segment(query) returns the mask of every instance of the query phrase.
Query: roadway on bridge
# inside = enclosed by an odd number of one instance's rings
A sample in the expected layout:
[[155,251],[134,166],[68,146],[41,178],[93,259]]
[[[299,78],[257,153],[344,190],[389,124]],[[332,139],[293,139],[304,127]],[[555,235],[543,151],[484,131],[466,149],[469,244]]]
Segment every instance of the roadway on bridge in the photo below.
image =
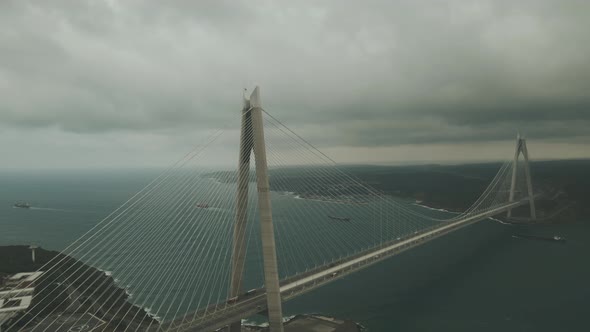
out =
[[[529,203],[528,197],[518,201],[502,205],[462,219],[449,222],[429,228],[403,239],[397,239],[339,261],[333,262],[282,281],[280,289],[283,300],[288,300],[324,285],[344,276],[365,268],[378,262],[407,250],[426,243],[434,239],[474,223]],[[220,303],[211,305],[195,313],[190,313],[168,324],[165,329],[171,331],[211,331],[227,325],[242,318],[251,316],[255,314],[265,312],[266,308],[266,295],[263,288],[254,291],[233,303]]]

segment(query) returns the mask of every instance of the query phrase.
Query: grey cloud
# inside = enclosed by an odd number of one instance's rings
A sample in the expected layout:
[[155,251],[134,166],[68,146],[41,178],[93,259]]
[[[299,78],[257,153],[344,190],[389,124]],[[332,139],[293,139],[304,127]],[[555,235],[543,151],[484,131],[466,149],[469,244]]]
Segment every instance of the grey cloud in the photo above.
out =
[[54,128],[79,134],[118,131],[185,131],[217,128],[239,115],[241,87],[261,84],[266,109],[297,129],[314,123],[329,129],[319,133],[308,132],[318,144],[364,146],[510,139],[518,129],[538,138],[586,141],[589,134],[590,43],[588,39],[590,4],[585,1],[380,1],[349,2],[283,1],[14,1],[0,2],[0,119],[3,127]]

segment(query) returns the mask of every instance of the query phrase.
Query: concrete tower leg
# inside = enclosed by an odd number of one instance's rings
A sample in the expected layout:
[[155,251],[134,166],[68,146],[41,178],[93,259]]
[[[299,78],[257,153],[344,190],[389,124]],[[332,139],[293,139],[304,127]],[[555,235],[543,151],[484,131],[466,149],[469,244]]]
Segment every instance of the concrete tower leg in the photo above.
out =
[[267,297],[268,313],[270,332],[283,332],[282,315],[282,308],[279,284],[278,270],[276,252],[270,195],[269,183],[267,169],[267,164],[262,112],[258,86],[256,87],[251,96],[250,100],[252,125],[254,141],[254,152],[256,168],[258,199],[259,210],[261,226],[261,232],[265,286]]
[[532,220],[536,220],[536,211],[535,207],[534,194],[532,184],[530,168],[528,151],[525,138],[524,140],[523,138],[521,150],[523,154],[525,163],[525,173],[527,185],[528,199],[529,197],[530,215]]
[[[518,157],[519,159],[521,140],[520,135],[518,135],[517,138],[517,142],[516,147],[513,164],[512,171],[511,185],[510,189],[509,198],[509,202],[513,202],[514,200],[516,183],[517,173]],[[507,212],[507,218],[511,218],[512,210],[513,209],[509,209]]]
[[[249,173],[250,165],[250,158],[253,147],[252,128],[250,108],[250,102],[244,94],[241,125],[240,144],[237,179],[236,211],[233,238],[232,267],[232,271],[230,289],[230,298],[238,296],[242,293],[242,281],[245,265],[246,243],[246,235],[248,200]],[[241,320],[231,324],[229,328],[230,332],[241,332]]]

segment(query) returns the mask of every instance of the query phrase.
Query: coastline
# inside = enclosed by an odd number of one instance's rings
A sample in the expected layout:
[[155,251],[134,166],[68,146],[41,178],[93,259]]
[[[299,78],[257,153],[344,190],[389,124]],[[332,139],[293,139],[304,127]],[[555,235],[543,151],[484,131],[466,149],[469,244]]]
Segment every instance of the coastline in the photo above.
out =
[[[52,326],[54,319],[67,312],[67,317],[76,317],[96,312],[100,318],[95,316],[99,324],[112,324],[138,328],[159,324],[158,320],[143,308],[137,306],[128,301],[131,295],[127,290],[118,286],[111,273],[86,264],[71,257],[55,251],[46,250],[39,247],[35,249],[36,261],[32,261],[29,246],[20,245],[0,246],[0,278],[22,272],[45,272],[35,281],[33,297],[29,306],[9,321],[5,323],[3,327],[9,326],[14,323],[21,327],[28,326],[42,322],[45,317],[49,323],[45,322],[43,326],[46,330],[51,330],[56,327]],[[121,312],[130,313],[131,319],[121,314],[117,308],[122,308]],[[71,289],[78,290],[76,298],[71,296]],[[66,311],[71,304],[77,304],[74,311],[70,310]],[[109,303],[109,309],[104,310],[105,303]],[[52,266],[46,269],[48,262]],[[74,271],[74,273],[64,273],[68,271]],[[107,299],[104,294],[110,294]],[[16,289],[23,286],[19,284]]]

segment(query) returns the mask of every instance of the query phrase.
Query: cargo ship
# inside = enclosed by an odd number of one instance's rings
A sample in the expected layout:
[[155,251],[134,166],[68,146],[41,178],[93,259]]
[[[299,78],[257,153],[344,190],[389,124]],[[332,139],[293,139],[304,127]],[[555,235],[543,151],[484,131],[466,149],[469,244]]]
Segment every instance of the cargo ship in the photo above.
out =
[[31,208],[30,204],[29,204],[25,202],[18,202],[14,204],[13,207],[18,208],[29,209]]

